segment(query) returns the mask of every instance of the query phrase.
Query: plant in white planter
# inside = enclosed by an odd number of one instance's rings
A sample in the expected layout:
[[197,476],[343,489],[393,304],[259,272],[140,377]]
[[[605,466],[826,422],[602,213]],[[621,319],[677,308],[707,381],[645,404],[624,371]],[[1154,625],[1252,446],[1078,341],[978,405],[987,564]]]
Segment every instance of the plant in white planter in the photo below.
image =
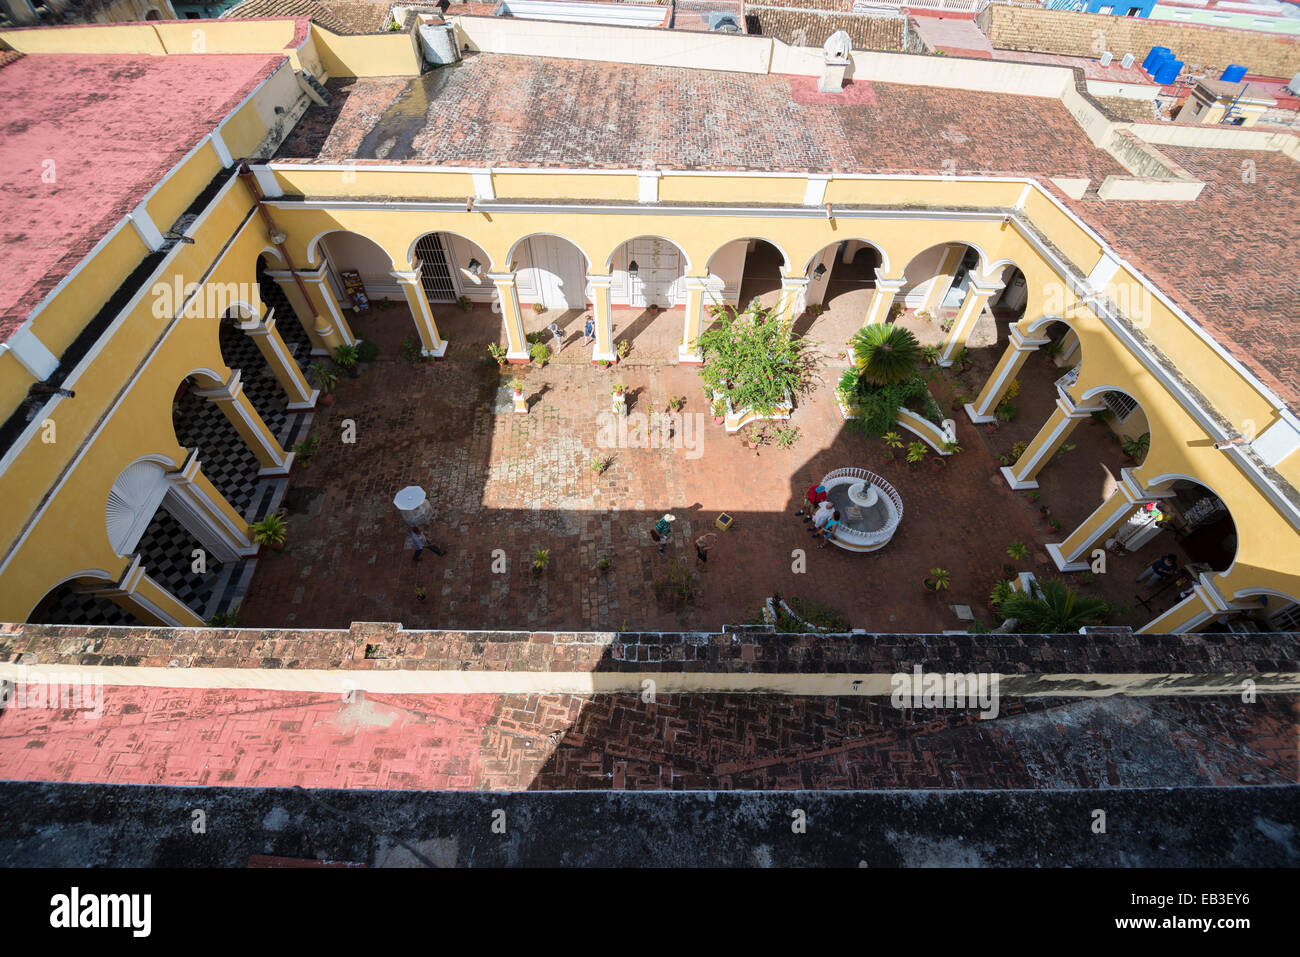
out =
[[716,311],[717,320],[699,339],[699,351],[705,361],[699,372],[705,388],[714,400],[721,399],[737,414],[749,412],[758,418],[770,418],[788,413],[793,395],[806,389],[810,379],[813,360],[807,349],[807,339],[792,334],[789,322],[780,321],[775,310],[761,307],[755,300],[743,313],[725,305]]

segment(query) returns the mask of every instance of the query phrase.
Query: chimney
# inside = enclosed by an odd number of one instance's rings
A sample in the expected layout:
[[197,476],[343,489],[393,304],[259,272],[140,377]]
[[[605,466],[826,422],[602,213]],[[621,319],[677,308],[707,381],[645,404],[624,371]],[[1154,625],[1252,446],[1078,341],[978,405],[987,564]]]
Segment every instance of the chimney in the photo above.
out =
[[842,92],[846,72],[851,62],[850,58],[851,40],[846,31],[840,30],[832,34],[824,45],[823,71],[818,86],[819,91],[825,93],[838,93]]

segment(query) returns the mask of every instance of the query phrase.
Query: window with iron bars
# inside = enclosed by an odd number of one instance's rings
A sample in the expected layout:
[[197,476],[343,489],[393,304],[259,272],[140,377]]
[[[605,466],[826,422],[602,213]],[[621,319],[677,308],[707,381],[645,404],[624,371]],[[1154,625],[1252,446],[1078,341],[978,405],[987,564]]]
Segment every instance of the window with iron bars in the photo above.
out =
[[1137,407],[1137,402],[1129,396],[1123,393],[1110,391],[1103,394],[1103,402],[1114,414],[1117,420],[1122,423],[1127,420]]

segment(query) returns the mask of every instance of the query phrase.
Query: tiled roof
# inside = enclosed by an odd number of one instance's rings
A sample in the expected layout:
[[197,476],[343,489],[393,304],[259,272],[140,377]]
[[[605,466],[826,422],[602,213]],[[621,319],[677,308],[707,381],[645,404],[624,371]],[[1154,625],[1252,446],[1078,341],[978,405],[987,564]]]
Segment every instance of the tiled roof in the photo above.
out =
[[800,9],[747,4],[745,8],[750,33],[770,37],[783,42],[800,46],[822,46],[833,32],[842,30],[848,33],[854,49],[867,50],[903,51],[905,22],[901,16],[881,17],[827,12],[811,9]]
[[235,18],[307,17],[325,29],[340,35],[370,34],[383,32],[389,18],[390,0],[245,0],[221,13],[222,17]]
[[[628,168],[643,167],[890,173],[1030,175],[1047,185],[1050,177],[1088,177],[1092,187],[1082,202],[1066,201],[1192,316],[1200,321],[1290,405],[1300,410],[1300,306],[1294,282],[1294,251],[1300,245],[1289,199],[1300,191],[1300,165],[1277,153],[1160,149],[1208,185],[1195,203],[1098,201],[1094,192],[1107,175],[1129,175],[1110,154],[1095,148],[1063,105],[1054,99],[894,84],[853,83],[841,94],[817,94],[816,79],[482,54],[469,57],[459,69],[438,71],[418,79],[382,78],[331,83],[337,97],[330,107],[312,107],[279,156],[338,161],[351,158],[481,166]],[[413,89],[429,104],[418,118],[408,113]],[[1257,162],[1256,182],[1242,183],[1242,160]]]

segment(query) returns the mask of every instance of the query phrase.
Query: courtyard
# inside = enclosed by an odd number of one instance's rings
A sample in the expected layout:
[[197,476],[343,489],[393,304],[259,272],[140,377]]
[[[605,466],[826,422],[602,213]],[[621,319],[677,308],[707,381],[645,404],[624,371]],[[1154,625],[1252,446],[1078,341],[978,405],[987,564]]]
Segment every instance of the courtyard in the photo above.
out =
[[[969,628],[952,607],[965,604],[987,626],[997,624],[987,603],[991,587],[1011,572],[1032,571],[1041,579],[1057,576],[1044,545],[1063,539],[1112,492],[1127,461],[1105,425],[1088,421],[1076,428],[1069,448],[1042,470],[1038,502],[1011,490],[997,469],[1015,442],[1029,440],[1049,414],[1062,368],[1038,354],[1021,371],[1017,419],[992,426],[973,426],[963,412],[951,411],[962,452],[913,465],[845,422],[834,400],[833,387],[847,363],[841,344],[858,325],[868,290],[848,291],[818,317],[802,317],[795,328],[819,342],[816,380],[787,423],[768,423],[766,442],[754,449],[713,423],[695,367],[672,363],[682,311],[615,310],[615,340],[630,343],[625,359],[607,369],[592,364],[582,342],[582,312],[527,312],[529,333],[560,327],[563,346],[545,366],[496,366],[487,344],[502,341],[500,317],[484,306],[439,309],[439,329],[450,345],[445,358],[427,363],[402,358],[413,325],[403,305],[375,308],[353,320],[355,333],[380,347],[358,378],[341,378],[332,406],[318,408],[312,430],[323,442],[309,464],[296,466],[284,502],[290,528],[284,551],[263,551],[239,613],[242,624],[259,627],[335,627],[355,621],[401,621],[406,628],[681,631],[760,621],[763,602],[774,594],[823,606],[854,629],[929,633]],[[880,552],[860,555],[818,545],[795,514],[809,485],[845,465],[869,469],[899,490],[906,510],[894,540]],[[1152,559],[1179,548],[1163,534],[1133,555],[1108,557],[1106,573],[1065,576],[1083,593],[1104,596],[1116,610],[1112,623],[1140,627],[1177,599],[1170,590],[1143,605],[1135,577]],[[932,368],[931,392],[946,412],[976,394],[1005,344],[1005,329],[982,329],[965,370]],[[652,443],[647,431],[609,448],[610,389],[617,382],[629,387],[629,425],[681,398],[683,418],[671,443]],[[392,499],[407,484],[425,488],[434,510],[425,534],[445,555],[426,551],[418,561]],[[663,554],[652,543],[650,529],[665,512],[678,517]],[[529,414],[513,413],[507,382],[524,377]],[[691,541],[708,532],[718,533],[706,565],[698,564]],[[951,588],[931,593],[922,583],[936,566],[950,571]],[[798,430],[789,448],[774,440],[778,424]],[[1016,541],[1029,553],[1017,562],[1006,551]],[[714,525],[721,512],[735,519],[727,531]],[[533,571],[539,549],[548,553],[544,570]],[[743,296],[766,294],[748,284]],[[342,441],[352,422],[356,441]]]

